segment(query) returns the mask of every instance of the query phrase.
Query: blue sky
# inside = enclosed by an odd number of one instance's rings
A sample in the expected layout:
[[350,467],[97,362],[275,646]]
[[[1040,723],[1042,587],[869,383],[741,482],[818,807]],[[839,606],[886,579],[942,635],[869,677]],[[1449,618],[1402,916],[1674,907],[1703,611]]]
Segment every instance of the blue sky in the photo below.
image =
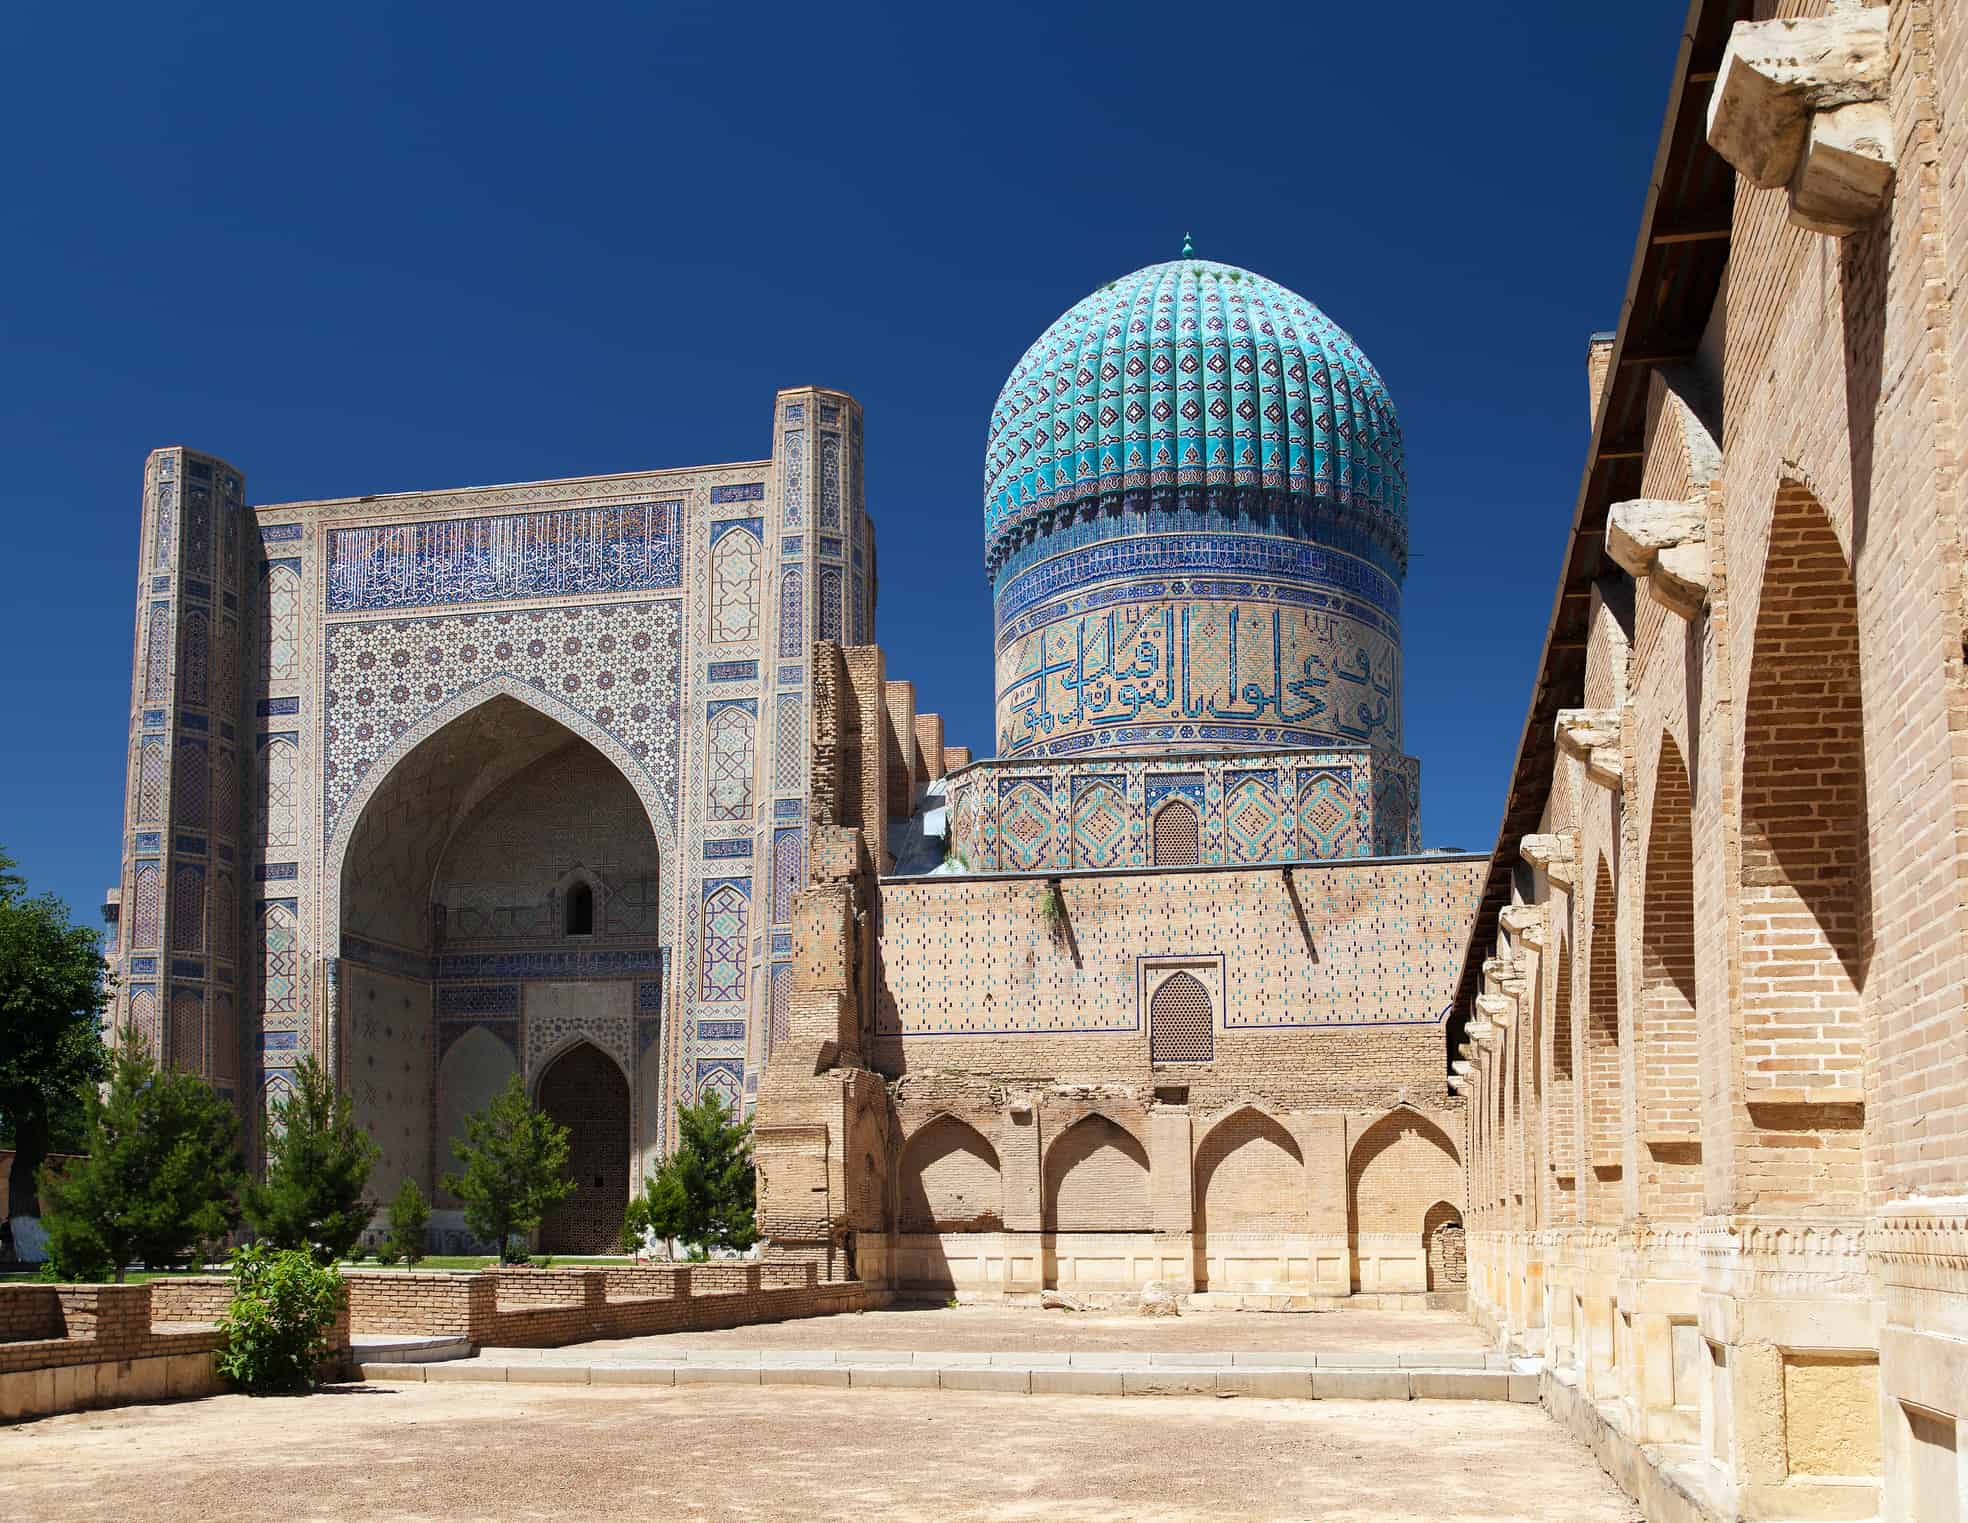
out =
[[1616,322],[1678,39],[1681,5],[1235,5],[750,6],[80,5],[26,0],[4,22],[15,63],[0,109],[10,164],[0,212],[0,436],[8,447],[0,564],[0,844],[90,918],[117,869],[141,464],[149,448],[180,442],[230,458],[259,502],[703,463],[765,454],[774,388],[814,382],[853,391],[867,408],[867,490],[881,546],[880,641],[956,741],[991,746],[988,589],[981,568],[981,457],[990,408],[1007,370],[1053,317],[1097,285],[1181,248],[1256,270],[1309,296],[1358,340],[1387,380],[1407,434],[1414,556],[1406,593],[1406,738],[1423,760],[1423,822],[1429,844],[1489,849],[1530,690],[1587,440],[1585,336]]

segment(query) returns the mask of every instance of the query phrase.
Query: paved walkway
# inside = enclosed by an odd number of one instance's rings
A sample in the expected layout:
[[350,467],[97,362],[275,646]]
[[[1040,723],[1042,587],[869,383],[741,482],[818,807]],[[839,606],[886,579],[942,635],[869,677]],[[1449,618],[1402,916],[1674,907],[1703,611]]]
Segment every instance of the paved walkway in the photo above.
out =
[[1175,1318],[1145,1318],[1134,1312],[1058,1312],[1023,1307],[961,1306],[894,1309],[603,1342],[588,1347],[645,1351],[719,1349],[1127,1352],[1190,1351],[1294,1352],[1484,1350],[1489,1344],[1463,1314],[1446,1311],[1379,1312],[1347,1310],[1317,1313],[1191,1312]]
[[442,1385],[345,1387],[302,1399],[232,1397],[68,1415],[0,1430],[0,1516],[10,1521],[144,1519],[148,1523],[191,1523],[246,1515],[270,1523],[323,1519],[439,1523],[490,1518],[538,1520],[637,1517],[872,1523],[918,1520],[1192,1523],[1315,1518],[1322,1523],[1638,1523],[1639,1515],[1583,1451],[1533,1407],[1414,1402],[1393,1421],[1384,1404],[1178,1398],[1135,1402],[951,1391],[931,1402],[910,1391],[871,1391],[852,1401],[826,1390],[697,1387],[624,1391],[582,1386]]
[[[1266,1315],[1219,1313],[1168,1319],[958,1307],[936,1311],[850,1314],[705,1333],[594,1341],[555,1349],[485,1348],[472,1357],[425,1362],[423,1354],[376,1352],[360,1365],[365,1379],[387,1382],[648,1386],[763,1385],[994,1391],[1034,1395],[1221,1396],[1315,1399],[1536,1401],[1535,1366],[1513,1366],[1503,1354],[1486,1351],[1472,1329],[1444,1313],[1413,1313],[1405,1328],[1387,1315]],[[1379,1348],[1364,1346],[1375,1333],[1399,1340]]]

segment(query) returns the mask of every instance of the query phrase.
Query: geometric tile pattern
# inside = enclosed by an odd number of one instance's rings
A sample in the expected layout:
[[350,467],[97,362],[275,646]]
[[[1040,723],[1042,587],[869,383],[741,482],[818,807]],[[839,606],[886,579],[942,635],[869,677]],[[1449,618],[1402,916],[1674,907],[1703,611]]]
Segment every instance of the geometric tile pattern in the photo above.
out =
[[701,999],[708,1002],[742,1001],[745,997],[745,963],[748,899],[746,889],[737,882],[707,882],[702,914],[703,964]]
[[707,764],[709,771],[709,818],[718,821],[736,821],[750,818],[754,772],[754,743],[756,732],[756,700],[744,699],[711,705],[707,737]]
[[711,638],[717,643],[750,642],[757,638],[760,619],[760,569],[763,553],[758,536],[746,528],[734,528],[718,537],[712,556]]
[[[999,759],[976,764],[950,785],[946,802],[952,843],[972,871],[1024,872],[1151,865],[1150,828],[1168,802],[1179,798],[1192,813],[1180,816],[1180,837],[1160,843],[1180,861],[1205,865],[1324,860],[1412,854],[1420,849],[1416,760],[1378,749],[1348,748],[1267,753],[1231,753],[1150,760],[1124,756],[1091,756],[1078,760]],[[1371,802],[1379,799],[1391,816],[1382,828]]]
[[668,817],[674,821],[681,619],[674,599],[331,624],[326,631],[324,711],[324,822],[330,825],[371,766],[416,722],[460,693],[504,675],[552,695],[612,736],[647,773]]
[[1275,854],[1281,819],[1277,797],[1275,770],[1232,775],[1227,781],[1229,788],[1224,804],[1225,850],[1229,860],[1240,863],[1261,863],[1271,860]]
[[1123,780],[1109,776],[1075,779],[1073,834],[1073,864],[1081,868],[1107,868],[1125,865],[1128,839],[1128,817]]

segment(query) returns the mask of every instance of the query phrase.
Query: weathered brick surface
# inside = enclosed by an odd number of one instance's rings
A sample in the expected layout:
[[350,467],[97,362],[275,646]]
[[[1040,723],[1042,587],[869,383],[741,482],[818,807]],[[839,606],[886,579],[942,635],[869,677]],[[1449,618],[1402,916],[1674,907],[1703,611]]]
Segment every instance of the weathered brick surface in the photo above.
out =
[[[1967,1417],[1968,1051],[1968,746],[1960,415],[1968,333],[1968,7],[1955,0],[1885,5],[1895,182],[1875,221],[1840,239],[1792,226],[1787,193],[1734,181],[1725,270],[1694,352],[1649,376],[1641,495],[1697,508],[1709,563],[1707,604],[1686,617],[1616,571],[1596,582],[1583,679],[1566,674],[1564,703],[1616,713],[1622,772],[1611,785],[1562,753],[1543,779],[1543,831],[1570,834],[1577,859],[1569,882],[1521,874],[1515,897],[1543,908],[1542,934],[1478,950],[1526,964],[1515,1016],[1471,1065],[1469,1264],[1472,1308],[1515,1346],[1547,1355],[1561,1373],[1559,1402],[1637,1473],[1643,1445],[1688,1445],[1676,1484],[1771,1517],[1862,1511],[1901,1521],[1959,1514],[1955,1424]],[[1670,197],[1707,155],[1699,128],[1678,134],[1658,183]],[[1729,17],[1854,16],[1858,8],[1788,0],[1724,9]],[[1705,112],[1708,75],[1684,79],[1675,110]],[[1596,362],[1595,387],[1637,363],[1632,353]]]
[[858,1282],[822,1281],[812,1264],[763,1264],[754,1262],[698,1265],[489,1270],[467,1273],[360,1271],[348,1273],[351,1329],[355,1332],[457,1336],[479,1346],[553,1347],[586,1340],[735,1326],[859,1309],[882,1303],[882,1294]]

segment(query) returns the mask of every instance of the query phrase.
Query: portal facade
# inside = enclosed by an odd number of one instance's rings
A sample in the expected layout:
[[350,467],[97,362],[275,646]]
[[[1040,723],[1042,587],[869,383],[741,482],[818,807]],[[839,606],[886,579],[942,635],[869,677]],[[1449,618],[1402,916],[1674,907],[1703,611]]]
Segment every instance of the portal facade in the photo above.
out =
[[384,1151],[375,1186],[385,1199],[403,1176],[434,1192],[463,1120],[516,1072],[545,1100],[578,1050],[581,1074],[620,1099],[564,1099],[588,1130],[620,1128],[618,1163],[584,1170],[581,1188],[601,1193],[569,1240],[615,1240],[630,1179],[663,1149],[676,1105],[708,1090],[746,1108],[789,998],[793,896],[806,879],[811,656],[814,640],[869,640],[876,594],[873,527],[863,508],[862,412],[842,393],[793,389],[776,397],[755,462],[487,488],[250,507],[242,471],[184,447],[157,450],[145,465],[122,881],[110,896],[116,1032],[231,1093],[248,1113],[288,1088],[295,1063],[312,1055],[341,1079]]

